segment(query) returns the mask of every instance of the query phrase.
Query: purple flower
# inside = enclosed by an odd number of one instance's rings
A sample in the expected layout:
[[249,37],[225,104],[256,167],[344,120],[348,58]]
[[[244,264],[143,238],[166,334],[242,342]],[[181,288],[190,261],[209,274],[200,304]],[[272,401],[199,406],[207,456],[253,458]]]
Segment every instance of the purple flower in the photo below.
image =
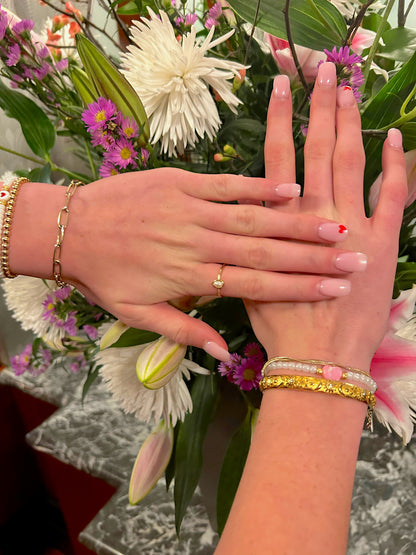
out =
[[147,166],[147,162],[150,154],[148,150],[142,147],[141,150],[140,154],[141,158],[141,163],[144,168]]
[[112,150],[105,154],[106,160],[113,163],[121,168],[127,168],[128,166],[137,167],[137,163],[135,161],[137,154],[135,150],[132,142],[122,136],[116,143]]
[[54,292],[54,297],[60,301],[66,300],[71,294],[72,290],[71,286],[67,285],[66,286],[58,289]]
[[19,46],[18,43],[15,43],[11,45],[9,49],[7,58],[5,62],[7,66],[11,67],[17,64],[19,60],[21,55],[21,51]]
[[57,319],[56,314],[55,303],[53,298],[51,294],[48,294],[42,304],[45,308],[46,309],[44,313],[42,314],[42,318],[46,321],[51,323],[55,323]]
[[246,345],[244,349],[244,356],[248,358],[254,358],[258,360],[263,364],[265,362],[263,354],[261,348],[259,344],[255,342]]
[[42,46],[37,48],[36,47],[38,57],[43,58],[41,59],[47,58],[51,55],[47,46]]
[[102,97],[98,97],[97,102],[90,103],[88,107],[82,114],[82,119],[86,125],[89,131],[94,130],[105,125],[115,117],[117,109],[113,102]]
[[76,361],[70,364],[70,369],[73,373],[77,373],[78,371],[86,366],[86,361],[83,355],[80,355],[76,357]]
[[[324,51],[327,56],[327,60],[336,64],[337,68],[337,73],[339,86],[343,87],[347,86],[351,87],[353,93],[357,101],[360,102],[362,95],[359,89],[364,82],[364,77],[361,69],[362,57],[355,53],[350,53],[349,46],[340,47],[339,51],[335,46],[332,50],[333,51],[325,50]],[[322,62],[322,60],[318,65],[318,67]]]
[[0,41],[4,38],[9,21],[9,18],[6,12],[2,10],[0,10]]
[[84,324],[83,329],[90,339],[93,340],[97,339],[98,335],[98,332],[96,327],[89,325],[85,325]]
[[68,335],[72,336],[76,336],[77,332],[78,332],[76,315],[76,311],[73,311],[69,312],[63,326]]
[[182,16],[178,16],[175,20],[175,22],[176,26],[180,27],[184,22],[184,20]]
[[197,14],[193,13],[189,14],[187,14],[185,18],[185,26],[190,26],[194,24],[197,20],[198,18]]
[[257,388],[259,383],[261,379],[261,370],[263,365],[261,361],[260,361],[254,357],[250,357],[248,358],[242,358],[239,366],[234,369],[234,381],[242,390],[247,391]]
[[34,24],[33,20],[27,19],[23,19],[13,25],[12,30],[15,34],[22,34],[25,32],[29,32],[33,30]]
[[36,68],[32,71],[36,79],[40,80],[40,81],[44,79],[51,69],[51,67],[48,63],[44,63],[40,68]]
[[33,73],[31,69],[27,66],[26,65],[23,69],[22,74],[23,78],[28,79],[32,79],[33,77]]
[[30,360],[32,353],[32,344],[28,344],[20,354],[15,356],[11,358],[11,367],[14,372],[16,376],[22,375],[23,373],[27,371],[30,365]]
[[57,71],[61,72],[67,69],[68,67],[68,63],[69,63],[67,58],[62,58],[60,61],[56,62],[55,66],[57,70]]
[[118,175],[120,172],[118,170],[111,162],[105,161],[101,166],[99,170],[100,175],[102,178],[114,176],[112,175]]
[[226,377],[229,382],[234,383],[234,375],[235,369],[239,367],[240,363],[241,363],[242,357],[236,353],[232,353],[229,362],[221,362],[218,366],[218,371],[221,375]]
[[205,22],[205,26],[207,29],[211,29],[214,26],[218,26],[219,24],[219,23],[216,19],[212,18],[207,18]]
[[120,124],[121,131],[124,136],[128,139],[131,139],[137,137],[139,132],[139,127],[136,121],[131,117],[124,117],[122,116]]

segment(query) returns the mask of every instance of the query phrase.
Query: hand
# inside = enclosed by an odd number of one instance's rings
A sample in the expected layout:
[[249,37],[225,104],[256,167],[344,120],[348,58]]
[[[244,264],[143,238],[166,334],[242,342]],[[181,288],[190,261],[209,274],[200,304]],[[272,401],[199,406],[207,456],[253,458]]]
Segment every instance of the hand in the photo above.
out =
[[[200,320],[191,318],[165,302],[184,296],[216,295],[212,282],[217,276],[221,263],[227,263],[222,275],[225,284],[221,291],[224,296],[243,297],[255,300],[318,300],[337,293],[319,287],[322,280],[318,273],[345,274],[335,266],[336,257],[345,251],[327,246],[337,237],[344,238],[337,223],[330,224],[325,218],[284,213],[277,216],[274,210],[260,206],[218,204],[239,198],[286,202],[288,197],[282,196],[282,185],[277,192],[275,181],[230,175],[201,175],[168,168],[121,175],[99,181],[79,189],[72,199],[71,222],[65,241],[63,259],[64,277],[84,293],[87,298],[103,307],[130,326],[156,331],[181,343],[205,347],[208,341],[226,348],[224,340],[211,328]],[[292,278],[282,272],[293,271],[302,274]],[[333,280],[342,290],[345,280]],[[304,243],[287,242],[287,237]]]
[[[345,297],[319,302],[286,303],[247,303],[248,312],[256,333],[271,357],[276,355],[330,360],[368,370],[373,355],[384,335],[390,306],[397,256],[399,234],[404,204],[407,194],[405,163],[398,130],[391,130],[383,148],[383,183],[378,205],[372,218],[365,217],[363,198],[363,177],[365,161],[359,111],[350,89],[336,89],[335,65],[324,62],[320,67],[311,102],[311,114],[305,149],[305,185],[303,198],[291,201],[286,208],[292,214],[306,215],[315,214],[345,222],[350,231],[345,246],[365,254],[368,260],[366,271],[350,275],[351,293]],[[270,103],[268,117],[268,128],[265,148],[266,176],[276,182],[292,182],[295,177],[295,160],[292,136],[290,87],[286,77],[279,75]]]

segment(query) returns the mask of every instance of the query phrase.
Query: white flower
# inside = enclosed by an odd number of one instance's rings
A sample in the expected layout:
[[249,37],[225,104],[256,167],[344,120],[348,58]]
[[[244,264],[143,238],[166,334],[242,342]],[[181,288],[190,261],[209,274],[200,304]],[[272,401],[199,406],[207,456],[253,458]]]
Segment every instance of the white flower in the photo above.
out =
[[162,418],[174,427],[178,420],[183,420],[186,413],[192,411],[192,399],[183,378],[190,379],[190,371],[201,374],[208,374],[208,371],[185,358],[176,373],[164,387],[156,390],[151,390],[144,387],[137,377],[136,370],[136,363],[139,355],[148,344],[123,348],[109,348],[98,353],[95,357],[96,362],[101,365],[100,372],[107,387],[113,394],[127,413],[134,413],[139,420],[159,422]]
[[[343,16],[349,19],[356,15],[362,7],[362,4],[359,2],[351,0],[330,0],[333,5],[338,9]],[[382,0],[378,0],[371,4],[368,9],[366,13],[377,12],[385,8],[385,4]]]
[[187,146],[193,147],[199,138],[206,134],[212,140],[221,123],[216,105],[210,91],[211,86],[229,106],[233,113],[240,101],[232,92],[232,79],[244,66],[235,62],[204,56],[208,50],[225,41],[232,35],[232,31],[211,42],[215,28],[213,26],[202,44],[196,38],[196,27],[192,26],[191,31],[183,36],[180,42],[176,39],[175,32],[166,13],[160,10],[160,18],[149,8],[150,19],[137,20],[130,28],[134,45],[128,46],[128,53],[122,54],[122,60],[125,75],[140,97],[150,121],[151,142],[155,143],[161,140],[161,150],[171,155],[177,151],[181,154]]
[[23,330],[32,331],[38,336],[44,338],[46,342],[53,344],[59,344],[61,339],[65,336],[66,332],[63,328],[52,325],[42,317],[45,312],[43,303],[48,295],[57,290],[56,282],[37,278],[23,276],[19,276],[12,280],[3,280],[2,285],[5,295],[6,304],[16,320],[20,323]]
[[10,185],[14,180],[18,178],[18,176],[13,173],[14,172],[6,171],[0,178],[0,182],[4,184],[5,185]]

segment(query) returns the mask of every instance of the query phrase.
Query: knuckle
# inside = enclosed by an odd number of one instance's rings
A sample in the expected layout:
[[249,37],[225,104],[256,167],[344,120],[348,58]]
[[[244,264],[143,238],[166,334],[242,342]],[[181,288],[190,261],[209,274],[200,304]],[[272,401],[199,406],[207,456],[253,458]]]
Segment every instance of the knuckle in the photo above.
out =
[[247,263],[250,268],[257,269],[266,269],[268,256],[267,249],[258,241],[249,245],[246,252],[247,259]]
[[336,152],[334,156],[334,165],[343,169],[360,169],[365,167],[365,155],[363,150],[361,148],[358,152],[356,148],[352,147],[340,149]]
[[254,235],[256,231],[256,222],[254,213],[252,207],[248,206],[241,205],[237,207],[235,219],[236,227],[236,231],[243,234],[248,235]]
[[224,174],[217,174],[213,180],[213,185],[215,193],[219,199],[226,200],[228,197],[229,190],[229,186],[228,177]]
[[243,297],[253,300],[264,300],[264,295],[265,293],[264,288],[264,284],[259,276],[252,276],[244,281],[242,289],[243,291]]
[[312,161],[320,161],[324,160],[328,158],[328,153],[333,151],[329,151],[330,146],[329,142],[325,141],[320,141],[319,143],[315,141],[307,141],[305,145],[304,151],[305,159],[308,159]]

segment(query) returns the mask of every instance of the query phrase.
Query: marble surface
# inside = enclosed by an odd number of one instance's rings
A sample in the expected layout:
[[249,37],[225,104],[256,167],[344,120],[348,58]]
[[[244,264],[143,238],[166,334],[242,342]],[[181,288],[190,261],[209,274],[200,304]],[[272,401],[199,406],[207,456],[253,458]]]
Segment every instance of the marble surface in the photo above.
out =
[[[209,555],[214,552],[217,539],[210,522],[204,498],[198,491],[184,520],[180,542],[175,538],[174,513],[171,488],[168,493],[162,479],[155,488],[138,506],[128,505],[127,490],[131,468],[141,443],[149,432],[150,426],[139,422],[132,416],[124,414],[101,384],[93,385],[84,406],[81,402],[82,376],[67,373],[58,368],[39,377],[23,376],[17,378],[7,370],[0,373],[0,382],[20,388],[34,396],[61,407],[52,416],[27,435],[27,441],[36,449],[50,454],[60,460],[106,481],[118,488],[117,492],[80,535],[80,541],[100,555]],[[388,434],[381,426],[376,426],[375,432],[363,432],[354,488],[348,555],[395,555],[416,554],[416,441],[405,448],[397,436]]]

